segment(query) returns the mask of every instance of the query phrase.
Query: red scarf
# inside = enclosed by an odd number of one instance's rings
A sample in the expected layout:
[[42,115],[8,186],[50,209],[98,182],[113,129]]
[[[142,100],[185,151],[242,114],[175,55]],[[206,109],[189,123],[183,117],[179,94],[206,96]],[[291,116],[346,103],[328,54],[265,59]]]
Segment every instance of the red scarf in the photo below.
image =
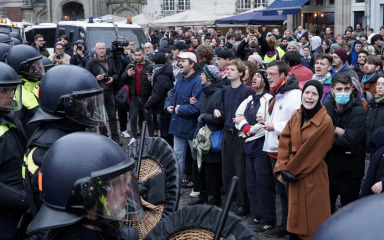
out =
[[279,89],[285,85],[287,81],[287,77],[283,77],[285,78],[281,78],[279,82],[275,87],[270,90],[270,94],[274,96],[275,95],[277,94]]

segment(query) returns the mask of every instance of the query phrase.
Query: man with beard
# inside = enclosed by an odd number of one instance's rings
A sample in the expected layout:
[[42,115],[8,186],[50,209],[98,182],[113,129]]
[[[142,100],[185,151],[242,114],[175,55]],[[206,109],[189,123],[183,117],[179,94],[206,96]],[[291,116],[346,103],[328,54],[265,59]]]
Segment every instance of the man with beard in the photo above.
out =
[[[169,133],[174,135],[174,148],[180,167],[180,174],[183,174],[185,166],[185,159],[187,147],[189,146],[192,153],[192,142],[198,121],[202,96],[201,92],[202,88],[201,83],[201,78],[196,70],[197,66],[197,59],[195,54],[190,52],[184,52],[178,55],[178,65],[181,76],[176,83],[172,90],[172,99],[167,99],[164,106],[171,115],[171,121],[169,129]],[[193,104],[191,104],[190,100],[193,96],[198,101]]]
[[248,34],[246,38],[242,41],[241,42],[238,47],[237,50],[238,57],[243,61],[246,61],[251,54],[251,50],[258,51],[258,40],[256,36],[254,34],[250,33],[251,34]]
[[364,66],[364,76],[363,76],[360,84],[364,91],[370,92],[373,97],[376,93],[376,83],[379,77],[381,77],[381,75],[377,72],[383,68],[383,64],[379,56],[371,55],[369,55],[366,60],[366,62]]
[[362,50],[358,53],[357,62],[353,69],[355,71],[359,78],[360,83],[364,75],[364,66],[366,62],[367,57],[369,54],[367,51],[363,50]]
[[130,118],[131,134],[132,138],[136,138],[138,134],[137,129],[137,122],[139,114],[139,111],[142,111],[145,119],[147,123],[149,136],[152,137],[154,136],[154,128],[152,116],[152,111],[145,111],[144,107],[146,103],[151,95],[152,89],[151,84],[148,80],[147,73],[152,73],[152,65],[145,59],[144,50],[141,48],[137,48],[135,51],[136,60],[133,64],[129,64],[121,78],[123,82],[127,83],[129,87],[129,94],[130,102],[129,106]]
[[190,51],[192,51],[196,50],[199,45],[201,45],[201,38],[199,37],[192,37],[192,42],[191,46]]

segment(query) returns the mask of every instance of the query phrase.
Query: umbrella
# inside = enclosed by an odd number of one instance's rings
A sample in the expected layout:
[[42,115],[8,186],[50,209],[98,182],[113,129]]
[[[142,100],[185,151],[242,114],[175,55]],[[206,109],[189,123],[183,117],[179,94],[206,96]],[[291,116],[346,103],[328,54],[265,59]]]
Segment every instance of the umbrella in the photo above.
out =
[[152,24],[160,26],[194,26],[213,25],[216,19],[216,17],[211,13],[205,13],[200,11],[192,10],[187,10],[189,11],[182,12],[153,21]]

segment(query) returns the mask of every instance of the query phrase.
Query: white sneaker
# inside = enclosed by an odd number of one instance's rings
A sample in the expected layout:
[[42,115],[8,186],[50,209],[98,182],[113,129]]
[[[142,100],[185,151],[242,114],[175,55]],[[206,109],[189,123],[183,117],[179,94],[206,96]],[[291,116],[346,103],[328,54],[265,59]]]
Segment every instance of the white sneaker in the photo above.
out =
[[200,192],[195,192],[192,190],[190,194],[190,198],[191,197],[197,198],[199,196]]
[[121,132],[121,137],[128,138],[130,138],[130,135],[127,130]]

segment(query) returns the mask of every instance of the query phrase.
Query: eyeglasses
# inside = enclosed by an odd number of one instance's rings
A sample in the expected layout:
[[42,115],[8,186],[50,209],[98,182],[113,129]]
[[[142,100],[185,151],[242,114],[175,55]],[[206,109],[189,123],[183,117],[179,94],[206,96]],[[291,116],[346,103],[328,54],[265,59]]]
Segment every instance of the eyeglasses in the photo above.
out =
[[65,48],[54,48],[57,50],[63,50]]
[[270,76],[271,77],[280,73],[276,72],[274,73],[264,73],[265,78],[266,77]]
[[136,45],[134,43],[130,43],[132,44],[128,44],[131,45]]

